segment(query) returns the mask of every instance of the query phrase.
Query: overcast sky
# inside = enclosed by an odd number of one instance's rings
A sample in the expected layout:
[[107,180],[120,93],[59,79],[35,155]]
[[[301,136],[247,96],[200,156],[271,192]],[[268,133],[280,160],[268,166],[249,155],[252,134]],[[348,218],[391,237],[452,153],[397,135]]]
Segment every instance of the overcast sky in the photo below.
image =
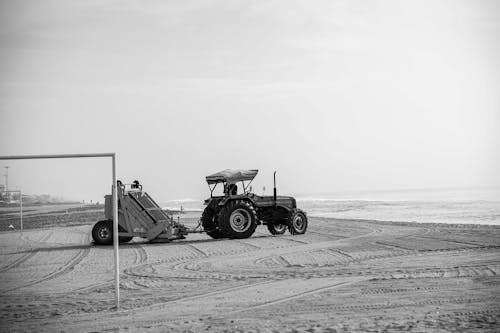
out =
[[[160,200],[208,195],[203,176],[227,168],[257,168],[261,170],[256,186],[272,188],[272,171],[277,169],[280,193],[315,193],[336,191],[485,186],[500,186],[500,1],[304,1],[88,1],[0,1],[0,155],[26,154],[117,152],[119,178],[127,182],[138,178]],[[108,160],[80,161],[0,162],[1,174],[9,164],[10,185],[29,193],[54,193],[76,198],[98,198],[110,189],[110,164]]]

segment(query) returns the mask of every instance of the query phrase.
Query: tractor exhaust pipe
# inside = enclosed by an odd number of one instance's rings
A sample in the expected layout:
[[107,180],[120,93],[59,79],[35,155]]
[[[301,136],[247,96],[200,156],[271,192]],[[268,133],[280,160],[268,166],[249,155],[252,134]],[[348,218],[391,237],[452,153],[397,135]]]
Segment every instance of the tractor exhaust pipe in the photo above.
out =
[[274,203],[275,209],[277,205],[277,197],[276,180],[276,171],[274,171],[274,176],[273,174],[274,180],[274,192],[273,190]]

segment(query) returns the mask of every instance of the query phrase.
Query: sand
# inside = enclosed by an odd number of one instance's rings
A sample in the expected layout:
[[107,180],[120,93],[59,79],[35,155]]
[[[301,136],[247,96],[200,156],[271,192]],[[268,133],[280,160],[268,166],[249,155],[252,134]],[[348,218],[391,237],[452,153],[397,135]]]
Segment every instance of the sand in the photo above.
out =
[[500,227],[489,226],[424,224],[311,218],[308,233],[300,236],[271,236],[265,227],[259,227],[253,237],[243,240],[213,240],[204,235],[190,235],[186,240],[163,244],[148,244],[139,239],[121,247],[121,309],[114,310],[113,267],[113,247],[90,245],[90,225],[29,230],[23,233],[9,232],[0,233],[0,332],[30,331],[45,332],[170,332],[350,332],[354,331],[397,332],[500,331]]

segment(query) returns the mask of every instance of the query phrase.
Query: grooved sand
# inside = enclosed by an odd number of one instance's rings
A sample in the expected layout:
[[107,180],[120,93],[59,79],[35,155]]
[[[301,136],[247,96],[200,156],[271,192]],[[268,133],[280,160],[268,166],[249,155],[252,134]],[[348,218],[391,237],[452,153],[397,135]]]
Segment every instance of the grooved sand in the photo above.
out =
[[0,331],[69,331],[73,332],[114,331],[207,331],[298,332],[371,331],[500,331],[500,228],[491,226],[390,223],[312,218],[308,233],[301,236],[272,236],[261,226],[252,238],[241,240],[213,240],[204,235],[190,235],[188,239],[167,244],[148,244],[139,240],[121,247],[121,292],[122,306],[119,311],[111,310],[114,304],[112,248],[90,245],[90,226],[30,230],[21,234],[9,232],[0,234]]

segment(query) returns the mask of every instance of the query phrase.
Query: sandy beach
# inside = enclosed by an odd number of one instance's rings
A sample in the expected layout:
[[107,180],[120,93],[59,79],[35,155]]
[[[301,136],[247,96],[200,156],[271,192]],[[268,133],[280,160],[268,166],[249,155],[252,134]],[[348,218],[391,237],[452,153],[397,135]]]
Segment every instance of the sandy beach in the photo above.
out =
[[112,247],[91,245],[90,225],[28,230],[23,233],[5,232],[0,234],[1,331],[94,332],[98,331],[197,332],[330,332],[373,331],[377,332],[422,331],[498,331],[500,327],[500,278],[500,227],[490,226],[401,223],[386,223],[371,221],[311,218],[308,233],[300,236],[272,236],[261,226],[251,238],[243,240],[214,240],[204,235],[191,235],[185,240],[164,244],[150,244],[138,239],[121,247],[121,309],[114,311],[113,266]]
[[[264,1],[85,1],[24,0],[0,2],[0,333],[23,332],[210,332],[293,333],[346,332],[500,332],[500,5],[500,1],[451,0],[403,1],[282,0]],[[112,236],[130,241],[120,245],[118,261]]]

